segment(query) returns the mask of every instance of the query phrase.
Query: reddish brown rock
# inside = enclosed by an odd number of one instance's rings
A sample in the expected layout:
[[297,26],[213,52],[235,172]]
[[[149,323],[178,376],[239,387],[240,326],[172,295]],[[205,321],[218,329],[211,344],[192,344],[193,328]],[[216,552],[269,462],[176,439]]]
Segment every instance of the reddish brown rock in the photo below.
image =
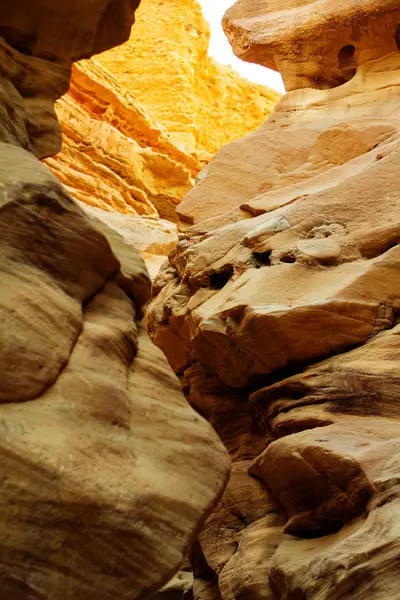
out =
[[0,33],[15,49],[26,55],[48,59],[58,59],[77,60],[103,51],[120,44],[128,38],[134,18],[135,11],[140,4],[140,0],[60,0],[55,4],[49,0],[41,0],[33,3],[29,0],[19,0],[10,5],[9,0],[1,0]]

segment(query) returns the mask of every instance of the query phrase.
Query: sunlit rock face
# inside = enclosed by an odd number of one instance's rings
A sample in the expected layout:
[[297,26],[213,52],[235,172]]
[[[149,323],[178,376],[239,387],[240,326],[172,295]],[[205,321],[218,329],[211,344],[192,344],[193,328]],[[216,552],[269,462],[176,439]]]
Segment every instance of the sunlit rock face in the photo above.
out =
[[[397,401],[400,391],[400,184],[397,176],[400,165],[400,53],[379,36],[383,22],[389,22],[398,8],[387,2],[375,3],[375,13],[367,3],[359,2],[367,32],[376,28],[375,44],[382,48],[361,61],[347,83],[326,89],[294,89],[283,98],[268,121],[256,131],[220,150],[177,210],[183,227],[189,227],[157,277],[147,320],[152,339],[162,349],[181,380],[190,403],[213,424],[233,459],[232,477],[220,503],[208,521],[192,551],[195,599],[349,600],[397,598],[400,581],[396,565],[400,557],[399,500],[400,415]],[[268,2],[242,0],[229,11],[224,24],[235,22],[238,43],[240,26],[247,31],[250,59],[266,64],[251,27],[258,27],[257,41],[276,34],[276,48],[287,33],[298,52],[299,63],[329,59],[329,42],[336,54],[336,31],[351,25],[350,12],[337,12],[337,25],[315,39],[326,44],[323,56],[299,42],[310,32],[297,18],[300,10],[311,10],[311,5],[302,2],[286,7]],[[285,31],[267,27],[266,13],[287,24]],[[313,22],[323,28],[327,13],[314,10]],[[294,87],[304,88],[302,78],[292,80]],[[333,12],[340,4],[330,3]]]
[[[187,404],[177,380],[160,351],[151,343],[141,323],[143,308],[150,296],[150,278],[143,261],[133,246],[127,226],[119,234],[95,214],[86,214],[39,159],[58,150],[60,134],[52,103],[67,89],[72,61],[122,42],[130,31],[137,2],[95,0],[89,1],[29,2],[17,1],[0,3],[1,62],[0,75],[0,414],[1,496],[0,597],[12,600],[101,600],[143,598],[168,581],[176,572],[203,523],[221,494],[229,473],[229,457],[211,426]],[[161,237],[159,244],[171,243]]]
[[280,71],[287,90],[309,87],[323,89],[342,84],[354,74],[358,66],[387,54],[398,51],[400,44],[400,8],[397,0],[357,0],[345,3],[334,0],[239,0],[224,16],[224,27],[235,53],[242,59],[260,64]]
[[[117,231],[127,231],[129,239],[142,254],[152,275],[156,274],[165,257],[178,241],[175,209],[187,191],[192,188],[196,174],[201,168],[198,158],[173,143],[164,128],[153,121],[137,101],[95,58],[79,62],[73,66],[71,84],[68,92],[56,104],[56,112],[62,127],[63,138],[61,150],[56,156],[46,159],[45,163],[63,184],[71,195],[80,202],[82,208],[112,226],[118,222]],[[161,238],[168,240],[168,244],[161,242]]]
[[194,178],[201,166],[196,156],[187,153],[171,141],[166,131],[151,120],[148,114],[137,102],[134,95],[130,93],[94,59],[79,62],[73,67],[71,84],[68,93],[56,103],[57,115],[62,125],[63,141],[61,152],[45,162],[74,197],[84,203],[110,212],[166,218],[176,221],[175,208],[187,191],[191,189]]
[[264,86],[255,84],[241,77],[230,67],[221,65],[208,56],[210,31],[197,0],[169,0],[165,3],[158,0],[142,0],[129,41],[123,45],[101,55],[98,59],[118,80],[128,90],[132,91],[137,99],[145,108],[151,117],[165,128],[174,142],[181,145],[189,152],[195,150],[202,161],[208,161],[223,145],[241,137],[261,124],[273,109],[281,94]]
[[[147,235],[154,249],[158,244],[158,232],[162,229],[164,237],[170,235],[171,225],[165,221],[175,222],[177,206],[192,187],[199,173],[220,147],[254,129],[270,114],[280,95],[272,90],[243,79],[230,68],[219,65],[208,56],[210,32],[197,0],[176,0],[160,5],[158,0],[143,0],[129,39],[121,46],[73,65],[70,89],[56,104],[56,113],[62,127],[63,139],[61,151],[45,162],[75,199],[102,211],[104,219],[110,221],[109,212],[145,217],[139,228],[149,225]],[[148,241],[137,246],[152,274],[157,272],[167,253],[147,252]],[[173,246],[178,242],[176,231]],[[157,219],[157,230],[152,226]]]

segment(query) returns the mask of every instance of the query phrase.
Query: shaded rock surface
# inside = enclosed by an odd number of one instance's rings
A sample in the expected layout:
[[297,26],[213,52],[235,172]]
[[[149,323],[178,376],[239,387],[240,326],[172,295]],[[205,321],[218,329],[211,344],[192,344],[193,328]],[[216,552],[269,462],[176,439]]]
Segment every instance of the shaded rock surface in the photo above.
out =
[[105,211],[99,208],[92,207],[82,202],[77,201],[83,210],[115,231],[124,238],[127,244],[134,247],[139,253],[144,260],[151,279],[154,279],[168,254],[175,246],[178,240],[178,232],[175,224],[159,217],[146,217],[135,215],[129,215]]
[[21,0],[1,7],[2,61],[0,74],[0,412],[1,496],[0,597],[12,600],[101,600],[143,598],[167,582],[177,572],[192,542],[222,491],[229,473],[229,457],[211,427],[187,403],[176,379],[161,352],[151,343],[140,320],[152,286],[145,264],[130,242],[128,231],[123,237],[99,218],[86,214],[38,158],[56,151],[60,134],[51,104],[67,84],[71,61],[123,41],[131,25],[137,1],[90,2],[26,3]]
[[[268,121],[258,130],[220,150],[177,210],[186,232],[157,276],[147,320],[150,334],[180,376],[189,401],[216,429],[234,461],[230,483],[192,550],[194,600],[340,600],[398,598],[399,498],[398,460],[400,439],[400,417],[397,405],[400,387],[400,187],[397,174],[400,166],[400,54],[378,36],[383,22],[391,24],[398,7],[389,2],[356,3],[367,33],[374,30],[376,51],[364,55],[348,83],[333,88],[333,78],[324,89],[294,89],[283,98]],[[288,7],[269,2],[242,0],[229,11],[224,22],[236,48],[247,45],[247,58],[269,66],[267,52],[289,56],[289,43],[300,59],[291,66],[299,71],[289,87],[304,88],[303,64],[319,60],[312,42],[328,45],[320,58],[330,78],[328,42],[336,45],[335,36],[354,25],[351,10],[329,2],[331,12],[339,16],[335,28],[318,37],[329,16],[313,9],[328,3],[293,2]],[[310,18],[299,27],[295,19],[300,13]],[[276,62],[285,77],[284,58]],[[365,40],[360,32],[360,53]],[[354,38],[343,37],[342,44]]]

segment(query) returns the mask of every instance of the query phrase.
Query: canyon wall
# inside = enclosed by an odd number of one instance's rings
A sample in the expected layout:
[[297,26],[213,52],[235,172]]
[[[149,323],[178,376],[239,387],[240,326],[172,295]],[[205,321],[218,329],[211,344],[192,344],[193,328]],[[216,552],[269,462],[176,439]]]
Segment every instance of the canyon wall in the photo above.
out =
[[[176,0],[161,4],[156,0],[143,0],[138,12],[136,24],[127,43],[93,58],[74,65],[69,91],[56,104],[56,112],[62,126],[63,142],[61,152],[45,162],[76,200],[95,208],[96,216],[113,227],[116,220],[111,213],[132,215],[129,219],[118,219],[118,231],[135,242],[153,276],[167,254],[178,241],[177,230],[171,223],[176,221],[175,208],[193,185],[197,175],[220,147],[254,129],[266,119],[279,97],[279,93],[243,79],[230,68],[219,65],[208,56],[210,31],[196,0]],[[135,230],[142,231],[146,235],[134,235]]]
[[195,153],[189,154],[172,141],[162,126],[153,121],[136,100],[94,57],[73,65],[70,89],[56,104],[56,113],[61,123],[63,136],[61,151],[56,156],[46,159],[45,163],[85,211],[101,220],[120,234],[141,253],[152,276],[156,274],[165,257],[178,241],[175,210],[185,193],[191,189],[201,165]]
[[400,7],[390,0],[362,0],[348,7],[335,2],[240,0],[226,14],[223,24],[238,56],[280,70],[289,91],[263,126],[220,150],[178,208],[178,215],[187,230],[156,279],[147,320],[151,337],[167,356],[193,406],[218,432],[234,462],[227,490],[192,549],[195,600],[376,600],[399,597],[400,437],[400,181],[400,66],[399,37]]
[[228,455],[209,424],[188,405],[173,374],[161,352],[149,340],[141,321],[151,286],[145,264],[129,240],[80,207],[40,160],[60,150],[61,133],[54,110],[54,101],[68,90],[72,62],[102,51],[128,38],[138,0],[62,0],[56,1],[0,0],[0,417],[1,493],[0,596],[6,600],[101,600],[143,598],[168,581],[178,568],[225,486],[230,467]]
[[273,90],[242,78],[230,67],[221,65],[208,56],[210,30],[197,0],[170,0],[166,3],[159,0],[143,0],[136,16],[137,20],[128,42],[101,55],[99,60],[118,80],[127,90],[131,90],[153,119],[162,124],[176,143],[181,145],[189,152],[196,150],[200,158],[207,161],[224,145],[244,135],[261,124],[273,109],[281,95]]

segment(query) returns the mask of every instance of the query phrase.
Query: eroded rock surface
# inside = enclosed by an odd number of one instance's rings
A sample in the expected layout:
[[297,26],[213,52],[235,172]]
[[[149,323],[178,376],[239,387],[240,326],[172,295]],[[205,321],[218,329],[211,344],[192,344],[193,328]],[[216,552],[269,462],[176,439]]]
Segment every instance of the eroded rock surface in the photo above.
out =
[[33,152],[40,158],[54,154],[59,150],[61,143],[60,129],[54,113],[54,101],[68,90],[71,65],[72,61],[103,51],[123,42],[129,35],[135,12],[141,0],[95,0],[91,1],[63,0],[55,4],[49,1],[33,2],[29,0],[19,0],[10,4],[7,0],[0,0],[1,69],[1,85],[2,127],[1,140],[10,143],[15,143]]
[[105,600],[143,598],[168,581],[180,566],[192,542],[221,493],[229,473],[229,457],[210,425],[188,405],[172,372],[160,350],[151,343],[141,323],[144,306],[150,295],[150,278],[142,258],[134,248],[127,232],[123,237],[99,218],[86,214],[38,158],[56,151],[60,135],[52,104],[67,83],[71,61],[123,41],[128,32],[137,2],[113,1],[78,2],[62,0],[53,6],[45,2],[26,3],[21,0],[1,7],[2,55],[0,74],[0,415],[1,492],[0,597],[12,600]]
[[71,84],[68,93],[56,103],[57,115],[62,125],[63,141],[61,152],[45,162],[66,187],[73,197],[87,204],[110,212],[166,218],[176,221],[175,208],[185,194],[191,189],[194,179],[201,166],[195,154],[191,155],[172,142],[165,130],[151,119],[132,94],[121,85],[118,80],[106,71],[95,58],[73,65]]
[[71,85],[67,93],[56,104],[56,112],[62,126],[63,139],[61,151],[54,157],[46,159],[45,163],[82,207],[121,232],[128,232],[129,242],[134,244],[144,258],[152,276],[156,274],[165,257],[177,242],[175,209],[185,193],[191,189],[201,165],[195,154],[189,154],[172,142],[165,130],[154,122],[131,94],[94,59],[73,64]]
[[[73,66],[70,89],[56,104],[56,113],[62,127],[63,139],[61,150],[57,155],[47,159],[46,163],[75,199],[104,211],[144,217],[140,230],[148,225],[147,236],[153,243],[153,252],[138,248],[154,276],[168,252],[161,253],[156,248],[158,236],[147,218],[159,219],[158,230],[168,237],[171,227],[166,221],[176,222],[176,207],[192,187],[203,168],[221,146],[257,127],[272,110],[280,95],[274,91],[243,79],[230,68],[219,65],[208,55],[210,32],[197,0],[178,0],[160,5],[158,0],[143,0],[137,16],[137,22],[125,44],[88,60],[81,61]],[[50,102],[52,112],[57,92]]]
[[[349,82],[332,89],[296,89],[283,98],[270,119],[255,132],[221,150],[177,210],[184,228],[190,226],[157,277],[148,318],[149,332],[182,380],[189,402],[213,424],[233,459],[232,477],[221,501],[208,520],[192,552],[195,600],[301,600],[340,600],[397,598],[399,586],[399,473],[400,415],[396,404],[400,391],[400,187],[397,174],[400,166],[400,53],[382,41],[379,52],[364,58]],[[249,58],[262,62],[264,46],[257,46],[252,28],[258,28],[258,40],[275,35],[287,43],[282,25],[312,5],[298,1],[292,12],[270,2],[242,0],[228,12],[227,22],[236,22],[237,45],[249,39]],[[392,23],[397,7],[382,1],[374,17],[367,2],[359,4],[368,31],[376,26],[376,45],[382,22]],[[287,34],[298,38],[299,66],[317,56],[312,46],[302,48],[301,39],[316,31],[294,27]],[[266,14],[273,11],[282,29],[269,31]],[[353,22],[344,10],[332,34]],[[325,16],[313,10],[313,23],[323,28]],[[330,2],[332,12],[340,6]]]
[[137,100],[142,104],[153,120],[165,127],[174,142],[182,146],[189,153],[196,151],[201,160],[208,161],[223,145],[241,137],[261,124],[273,109],[280,96],[276,91],[243,78],[231,68],[218,63],[208,55],[210,39],[210,28],[203,16],[200,3],[196,0],[170,0],[161,4],[159,0],[142,0],[130,38],[126,43],[101,55],[99,60],[118,80],[124,88],[133,92]]
[[310,87],[321,89],[335,87],[350,79],[355,73],[357,68],[367,62],[400,49],[400,9],[397,0],[359,0],[345,4],[330,0],[240,0],[225,13],[224,28],[235,53],[242,59],[260,64],[279,71],[284,79],[286,90]]

